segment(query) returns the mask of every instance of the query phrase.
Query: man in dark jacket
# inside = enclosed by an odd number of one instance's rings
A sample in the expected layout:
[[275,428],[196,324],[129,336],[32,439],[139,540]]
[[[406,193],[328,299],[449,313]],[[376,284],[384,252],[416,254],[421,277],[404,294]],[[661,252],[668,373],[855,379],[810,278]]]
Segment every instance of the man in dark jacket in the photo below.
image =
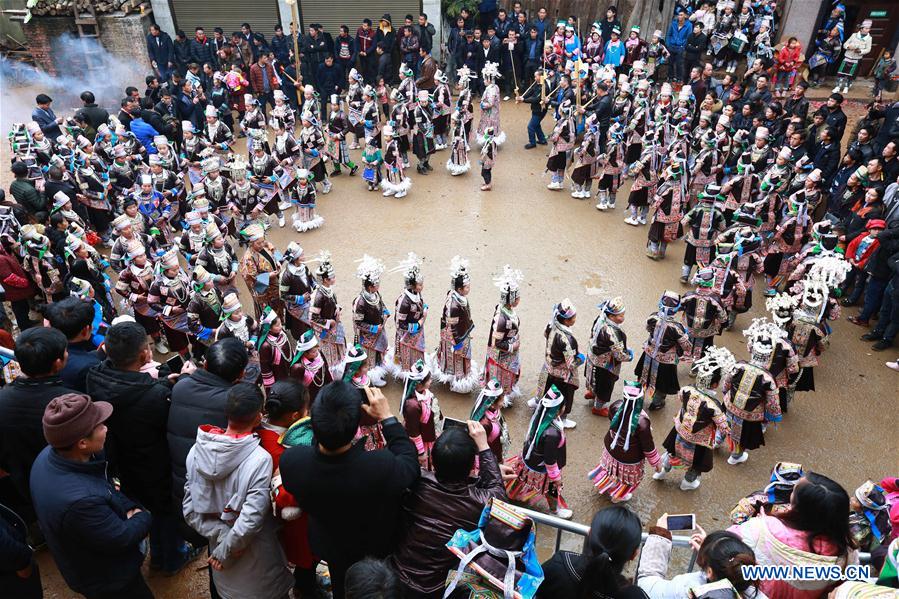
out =
[[63,121],[62,117],[57,117],[53,111],[51,105],[53,100],[47,95],[42,93],[36,96],[36,107],[32,112],[31,119],[38,123],[43,133],[51,142],[55,142],[56,138],[62,134],[62,132],[59,126]]
[[[153,526],[150,532],[151,564],[169,574],[174,574],[186,564],[189,558],[189,546],[177,535],[179,518],[171,499],[172,474],[167,441],[167,425],[172,384],[165,378],[155,379],[140,369],[152,359],[152,351],[149,345],[146,330],[137,322],[123,322],[110,327],[105,340],[107,360],[92,369],[87,376],[87,391],[93,401],[106,401],[115,408],[107,421],[108,432],[105,446],[111,474],[119,478],[122,492],[139,502],[152,513]],[[188,361],[181,372],[189,376],[197,367]]]
[[[704,25],[700,20],[694,23],[693,30],[687,38],[685,48],[685,71],[689,73],[692,68],[702,66],[700,57],[706,50],[708,46],[708,36],[703,32]],[[697,103],[702,99],[697,97]]]
[[64,384],[68,387],[82,393],[86,391],[86,380],[87,372],[94,366],[100,363],[101,359],[92,340],[93,333],[94,309],[92,304],[79,298],[71,297],[49,305],[45,315],[51,326],[64,334],[68,341],[68,358],[64,367],[59,374]]
[[175,56],[174,45],[170,36],[166,33],[161,31],[160,27],[156,24],[151,24],[146,40],[148,56],[152,66],[161,81],[167,80],[170,74],[175,67]]
[[279,24],[275,26],[275,32],[270,41],[270,47],[277,61],[282,64],[286,64],[290,62],[290,56],[293,50],[293,43],[292,39],[284,34],[282,26]]
[[784,106],[785,114],[800,118],[803,124],[807,121],[808,113],[810,105],[809,101],[805,94],[808,87],[808,83],[804,81],[799,81],[794,87],[791,97],[785,101]]
[[350,36],[348,27],[345,25],[340,25],[340,33],[334,40],[335,47],[334,51],[335,61],[342,70],[345,80],[348,76],[351,68],[355,67],[357,60],[356,41],[354,37]]
[[865,304],[862,312],[854,322],[867,322],[874,311],[871,307],[876,305],[879,312],[879,316],[876,327],[862,337],[863,340],[877,342],[871,347],[876,351],[882,351],[891,347],[899,329],[899,222],[894,222],[878,235],[879,249],[871,258],[866,266],[869,277],[865,291]]
[[420,13],[417,20],[417,24],[413,25],[413,30],[415,34],[419,38],[420,46],[427,49],[430,54],[433,49],[433,38],[436,33],[435,26],[428,22],[428,16],[424,13]]
[[50,402],[43,415],[43,431],[49,445],[37,457],[32,472],[30,487],[40,525],[59,570],[69,587],[91,599],[122,597],[133,599],[151,599],[153,595],[142,576],[141,567],[144,557],[140,545],[151,527],[151,515],[108,481],[103,451],[106,435],[105,421],[112,413],[112,406],[105,402],[93,402],[89,396],[71,393],[60,396]]
[[304,81],[309,82],[315,80],[318,70],[319,65],[324,62],[325,57],[328,53],[326,40],[316,27],[310,25],[308,29],[309,34],[303,37],[300,43],[300,50],[302,58],[301,70],[303,71]]
[[527,126],[528,136],[528,143],[524,146],[526,150],[536,148],[536,144],[546,145],[547,141],[544,133],[541,127],[541,121],[545,117],[547,110],[547,105],[544,101],[543,93],[548,94],[550,90],[544,78],[544,69],[537,69],[534,75],[536,79],[536,83],[529,88],[523,97],[519,96],[516,101],[524,102],[530,105],[531,111],[531,116]]
[[10,194],[14,200],[39,222],[43,222],[46,218],[48,208],[46,195],[37,190],[33,182],[29,177],[30,171],[29,167],[23,162],[17,161],[12,164],[10,168],[15,180],[10,185]]
[[377,61],[376,80],[384,79],[385,82],[389,84],[394,76],[393,71],[393,65],[391,53],[383,42],[379,42],[376,47]]
[[419,48],[420,62],[419,77],[416,81],[416,88],[427,91],[430,93],[435,89],[436,85],[434,77],[438,68],[437,62],[431,55],[428,49],[423,46]]
[[[348,567],[367,556],[384,558],[393,550],[398,526],[398,507],[401,496],[420,476],[417,451],[400,423],[391,413],[388,401],[378,389],[365,388],[368,404],[362,404],[359,390],[343,382],[334,382],[320,390],[311,410],[312,429],[318,444],[313,447],[296,446],[285,451],[281,458],[280,469],[284,486],[297,499],[299,507],[309,515],[309,538],[312,551],[329,563],[334,597],[344,597],[344,576]],[[363,444],[352,444],[363,411],[381,425],[387,446],[384,450],[366,451]]]
[[868,110],[868,118],[875,121],[883,117],[883,124],[878,131],[874,141],[875,145],[880,152],[891,140],[899,140],[899,101],[894,101],[887,105],[876,103]]
[[19,599],[41,599],[43,596],[39,569],[34,557],[34,551],[28,542],[27,537],[28,530],[25,521],[14,511],[8,507],[0,504],[0,586],[4,591],[5,596],[13,597]]
[[[340,94],[346,85],[346,77],[341,67],[336,64],[333,55],[327,55],[323,63],[319,66],[316,74],[315,85],[322,99],[329,98],[333,94]],[[322,118],[324,120],[326,113],[326,100],[321,102]]]
[[202,66],[207,63],[215,65],[215,52],[211,40],[207,38],[202,27],[196,27],[195,38],[190,43],[190,61]]
[[173,44],[174,48],[175,68],[180,75],[184,76],[187,70],[187,66],[192,60],[191,46],[192,42],[186,38],[186,34],[180,30],[176,32],[176,38]]
[[0,468],[9,474],[12,485],[20,497],[12,507],[32,522],[33,516],[29,486],[30,472],[35,458],[47,444],[43,436],[41,421],[44,410],[53,398],[73,391],[62,383],[59,374],[66,362],[66,338],[59,330],[43,327],[35,327],[25,331],[17,337],[15,355],[23,374],[0,390]]
[[373,85],[377,70],[377,55],[375,50],[376,42],[376,31],[372,28],[372,24],[371,20],[366,18],[362,22],[361,26],[357,28],[355,40],[355,49],[359,56],[361,72],[363,76],[365,83]]
[[82,108],[76,113],[80,115],[96,130],[100,125],[108,122],[109,116],[108,112],[96,104],[94,94],[90,91],[86,91],[81,94],[80,98],[83,104]]
[[[459,529],[470,530],[476,529],[483,509],[494,497],[505,499],[506,495],[496,458],[489,447],[483,426],[479,422],[468,421],[468,434],[457,428],[446,429],[433,446],[432,455],[435,472],[423,472],[419,480],[403,503],[401,536],[390,562],[403,584],[414,596],[441,596],[446,582],[446,572],[458,567],[458,558],[446,548],[446,544]],[[468,477],[474,465],[476,455],[479,461],[479,472],[477,480]]]
[[233,336],[216,342],[206,352],[204,369],[198,369],[189,376],[182,376],[172,390],[167,425],[167,440],[172,472],[172,493],[178,506],[184,495],[187,455],[194,444],[198,427],[204,423],[224,428],[228,425],[224,412],[229,388],[242,379],[248,360],[245,345]]
[[834,176],[835,176],[840,160],[839,146],[835,139],[835,134],[832,128],[826,127],[821,134],[820,141],[812,158],[812,162],[815,168],[821,169],[822,175],[822,184],[825,189],[829,189]]
[[838,144],[842,140],[847,122],[847,118],[842,109],[842,104],[844,100],[843,96],[838,93],[832,93],[829,97],[825,105],[826,109],[825,124],[829,127],[833,129],[833,140]]

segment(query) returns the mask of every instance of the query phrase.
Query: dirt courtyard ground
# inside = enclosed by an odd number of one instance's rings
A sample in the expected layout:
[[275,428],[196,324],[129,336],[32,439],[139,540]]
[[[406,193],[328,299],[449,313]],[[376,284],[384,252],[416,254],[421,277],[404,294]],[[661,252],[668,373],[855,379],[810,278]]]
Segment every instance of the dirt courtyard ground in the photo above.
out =
[[[323,228],[299,235],[288,228],[272,230],[269,239],[282,250],[290,240],[298,240],[310,258],[323,248],[332,251],[339,301],[347,311],[359,289],[354,262],[367,252],[392,267],[411,250],[424,257],[425,299],[432,309],[425,327],[430,351],[437,347],[440,309],[449,285],[449,261],[456,253],[471,260],[472,281],[470,299],[475,327],[473,335],[474,357],[482,367],[489,322],[499,296],[492,280],[507,263],[524,272],[519,312],[522,330],[522,391],[532,395],[545,348],[542,333],[555,302],[569,297],[580,312],[574,330],[583,349],[587,347],[596,304],[606,297],[622,295],[628,308],[624,329],[637,356],[646,336],[644,323],[664,289],[688,291],[678,280],[684,244],[673,243],[665,260],[655,263],[644,256],[647,228],[626,226],[623,211],[630,183],[619,192],[617,210],[600,214],[593,202],[546,190],[545,147],[524,151],[528,108],[503,102],[502,117],[508,140],[499,154],[492,192],[479,192],[481,181],[474,153],[472,173],[450,178],[444,167],[448,152],[437,153],[431,161],[436,171],[426,177],[412,173],[414,184],[406,199],[385,198],[367,190],[359,177],[336,177],[332,193],[319,196],[318,212],[326,219]],[[899,375],[883,367],[886,360],[897,358],[896,348],[877,354],[857,338],[864,331],[842,319],[835,324],[829,347],[816,371],[817,393],[800,393],[784,422],[769,428],[766,446],[753,452],[747,464],[727,466],[724,451],[717,453],[715,467],[696,492],[678,491],[679,474],[662,483],[646,478],[630,505],[648,526],[662,513],[697,512],[699,523],[708,531],[727,526],[729,510],[742,495],[765,485],[772,465],[781,460],[793,461],[834,478],[851,491],[863,481],[896,474]],[[580,389],[572,412],[578,428],[568,432],[568,464],[564,471],[565,496],[575,512],[574,520],[585,523],[609,501],[596,495],[586,475],[597,463],[609,421],[592,415]],[[208,597],[205,574],[191,569],[172,579],[149,573],[149,583],[159,598]],[[741,330],[764,313],[758,284],[754,311],[739,317],[736,328],[717,339],[741,358],[747,356]],[[433,386],[446,416],[466,418],[475,396],[453,395],[445,386]],[[515,451],[519,451],[530,414],[523,398],[506,412]],[[46,597],[73,596],[58,575],[47,551],[40,554]],[[652,414],[655,442],[662,443],[677,408],[671,401],[664,410]],[[402,290],[402,275],[385,273],[380,290],[389,308]],[[550,556],[552,531],[540,529],[541,557]],[[397,410],[402,386],[392,382],[385,391]],[[633,364],[623,366],[622,377],[633,376]],[[576,549],[578,541],[570,537],[565,545]],[[681,383],[689,380],[681,367]]]

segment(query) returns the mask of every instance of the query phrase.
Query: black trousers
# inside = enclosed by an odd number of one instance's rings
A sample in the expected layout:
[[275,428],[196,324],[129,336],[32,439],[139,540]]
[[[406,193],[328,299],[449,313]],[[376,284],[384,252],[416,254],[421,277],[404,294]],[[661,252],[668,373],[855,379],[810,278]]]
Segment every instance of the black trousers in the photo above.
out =
[[482,167],[481,171],[481,175],[485,183],[489,185],[492,181],[492,169],[488,168],[484,168]]
[[153,599],[154,595],[146,583],[142,575],[139,572],[136,577],[123,588],[112,591],[105,591],[98,593],[86,595],[87,599]]

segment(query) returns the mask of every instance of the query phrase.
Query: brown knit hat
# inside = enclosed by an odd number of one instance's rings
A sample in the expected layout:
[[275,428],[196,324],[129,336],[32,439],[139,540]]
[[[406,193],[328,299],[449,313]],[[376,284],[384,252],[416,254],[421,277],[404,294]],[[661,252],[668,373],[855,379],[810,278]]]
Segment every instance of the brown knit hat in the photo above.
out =
[[95,427],[109,418],[113,410],[111,403],[99,401],[95,402],[87,395],[72,393],[68,393],[55,398],[47,405],[42,420],[44,435],[49,445],[58,449],[70,447],[83,438],[89,436]]

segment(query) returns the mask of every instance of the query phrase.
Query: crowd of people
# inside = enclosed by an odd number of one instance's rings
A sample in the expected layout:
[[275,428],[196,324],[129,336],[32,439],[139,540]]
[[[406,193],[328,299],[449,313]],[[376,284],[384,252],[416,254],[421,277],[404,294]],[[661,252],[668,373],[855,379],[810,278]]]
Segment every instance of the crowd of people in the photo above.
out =
[[[68,587],[88,597],[152,597],[141,564],[174,575],[206,551],[212,597],[321,597],[320,562],[326,562],[334,597],[432,597],[514,592],[523,597],[689,597],[726,586],[746,597],[823,597],[837,585],[747,580],[739,564],[850,565],[867,551],[881,585],[896,586],[899,489],[894,478],[866,481],[851,495],[839,484],[798,464],[778,463],[767,485],[734,506],[731,529],[693,536],[701,571],[666,579],[672,537],[663,516],[650,531],[634,582],[621,575],[640,548],[641,519],[621,504],[596,513],[582,553],[559,552],[541,566],[535,555],[533,521],[514,509],[517,503],[572,518],[562,491],[572,407],[582,384],[605,433],[600,460],[588,477],[616,505],[638,493],[647,461],[660,481],[679,469],[683,491],[696,489],[723,447],[730,466],[742,464],[789,411],[794,393],[815,391],[814,373],[842,307],[864,304],[850,321],[864,328],[874,351],[890,348],[899,328],[899,102],[873,101],[856,129],[849,131],[840,92],[816,107],[806,98],[797,45],[771,50],[776,3],[681,3],[667,34],[643,43],[637,29],[623,41],[614,6],[582,46],[576,17],[551,29],[543,8],[530,23],[517,2],[507,11],[482,2],[479,29],[465,11],[451,34],[447,65],[430,56],[436,40],[424,14],[394,37],[390,17],[332,39],[315,24],[300,43],[300,73],[294,69],[293,40],[278,29],[270,42],[246,24],[227,41],[220,30],[173,42],[155,25],[146,40],[154,70],[144,94],[128,86],[118,114],[109,114],[87,90],[75,115],[58,118],[46,93],[37,96],[32,121],[12,126],[13,181],[0,206],[0,280],[19,334],[4,310],[4,386],[0,391],[0,467],[6,473],[0,524],[4,587],[24,597],[40,597],[40,581],[31,546],[45,541]],[[632,377],[621,373],[637,357],[622,330],[627,301],[607,297],[583,344],[572,332],[579,310],[568,298],[557,301],[544,331],[546,343],[525,438],[512,440],[502,410],[522,398],[519,319],[522,273],[508,265],[494,279],[499,294],[480,367],[474,357],[470,262],[454,256],[438,323],[439,345],[428,351],[422,258],[413,253],[388,270],[402,274],[405,288],[389,309],[379,290],[387,265],[367,253],[358,262],[350,332],[334,289],[337,267],[326,250],[309,257],[297,240],[277,249],[266,234],[290,218],[297,234],[326,225],[315,202],[344,170],[396,199],[411,193],[410,150],[417,157],[417,175],[428,176],[432,154],[447,150],[446,171],[465,180],[472,140],[480,145],[481,191],[489,191],[507,134],[500,119],[504,98],[531,105],[527,150],[547,145],[548,189],[587,199],[608,216],[626,179],[632,180],[623,222],[647,229],[646,257],[663,261],[670,243],[684,239],[680,281],[694,290],[662,292]],[[767,317],[744,323],[750,358],[739,361],[715,339],[753,308],[755,279],[762,274]],[[475,398],[467,420],[450,419],[440,410],[437,385]],[[660,450],[655,446],[650,415],[674,395],[680,407]],[[391,375],[404,384],[396,416],[381,391]],[[870,35],[864,23],[845,45],[844,65]],[[835,591],[842,598],[873,589],[848,583]],[[689,364],[693,382],[681,384],[677,364]],[[841,67],[841,90],[849,87],[855,69]],[[554,122],[548,137],[540,125],[549,114]],[[252,301],[241,303],[238,276]]]

